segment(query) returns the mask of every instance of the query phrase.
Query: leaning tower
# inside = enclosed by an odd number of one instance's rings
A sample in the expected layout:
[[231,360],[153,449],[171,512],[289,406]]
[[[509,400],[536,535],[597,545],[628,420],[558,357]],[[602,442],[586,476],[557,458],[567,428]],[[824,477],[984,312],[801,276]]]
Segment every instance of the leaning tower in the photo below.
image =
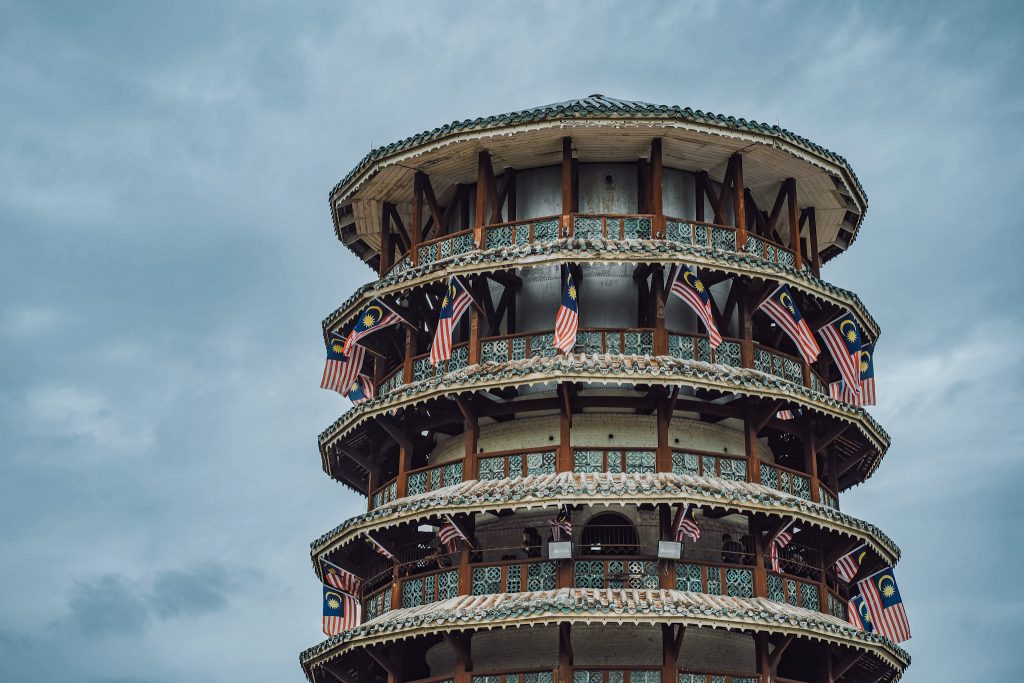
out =
[[[302,669],[313,683],[707,683],[896,681],[910,662],[905,650],[847,611],[860,581],[896,564],[900,550],[878,527],[841,512],[840,494],[874,474],[890,442],[887,434],[865,410],[878,325],[857,295],[824,280],[822,267],[853,244],[868,206],[863,189],[845,159],[785,129],[721,115],[597,96],[451,124],[372,150],[329,194],[336,237],[377,275],[323,321],[329,356],[354,404],[318,436],[322,467],[330,477],[367,498],[367,512],[345,521],[311,543],[317,577],[347,589],[344,629],[301,654]],[[861,392],[851,393],[848,362],[824,337],[830,325],[863,350],[851,353]],[[568,354],[556,347],[559,335],[570,334]]]

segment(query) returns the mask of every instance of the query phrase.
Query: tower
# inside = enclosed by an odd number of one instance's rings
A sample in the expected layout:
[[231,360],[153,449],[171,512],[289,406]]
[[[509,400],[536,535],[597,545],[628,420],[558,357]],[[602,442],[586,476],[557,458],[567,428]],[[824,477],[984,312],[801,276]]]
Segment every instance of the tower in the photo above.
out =
[[[361,623],[302,653],[301,666],[314,683],[441,681],[455,683],[627,683],[875,682],[898,680],[910,656],[891,640],[850,625],[846,607],[853,583],[898,561],[899,549],[880,529],[840,511],[840,493],[872,476],[890,443],[884,429],[841,388],[843,364],[825,349],[812,361],[765,304],[782,291],[782,307],[799,313],[811,332],[849,314],[865,346],[876,342],[880,328],[857,296],[822,279],[823,265],[853,244],[868,204],[864,192],[845,159],[779,127],[697,111],[594,96],[533,109],[450,124],[372,151],[330,192],[337,238],[378,274],[324,321],[325,339],[347,339],[365,316],[390,321],[359,338],[366,395],[318,437],[324,471],[367,498],[367,512],[344,522],[312,543],[313,568],[337,567],[360,578]],[[453,327],[450,358],[433,365],[430,352],[451,276],[457,276],[474,301]],[[568,276],[578,294],[578,330],[571,354],[555,349],[553,327]],[[672,293],[680,278],[706,297],[707,314],[723,337],[717,346],[697,306]],[[834,565],[853,551],[860,563],[852,582],[842,581]]]

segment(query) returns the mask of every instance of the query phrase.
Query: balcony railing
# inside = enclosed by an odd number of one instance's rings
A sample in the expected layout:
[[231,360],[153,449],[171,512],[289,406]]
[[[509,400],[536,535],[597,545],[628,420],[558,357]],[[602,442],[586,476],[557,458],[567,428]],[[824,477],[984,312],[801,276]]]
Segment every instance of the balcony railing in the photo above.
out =
[[486,563],[474,565],[471,572],[471,595],[483,595],[499,593],[511,593],[553,590],[557,587],[557,567],[554,561],[534,559],[526,561],[506,561],[495,563]]
[[[741,248],[738,244],[736,227],[666,216],[664,233],[655,230],[655,216],[651,214],[592,214],[574,213],[569,215],[568,224],[563,228],[561,215],[546,216],[482,226],[482,249],[505,248],[550,242],[562,237],[585,239],[629,240],[662,240],[724,251],[744,253],[786,267],[795,268],[795,252],[763,236],[748,233],[746,244]],[[424,241],[416,247],[418,265],[425,265],[477,250],[473,229],[468,229]],[[412,267],[413,260],[407,251],[399,256],[386,274],[400,273]]]
[[747,481],[747,459],[742,456],[733,456],[694,450],[672,450],[672,473],[681,475],[702,476],[712,476],[734,481]]
[[581,473],[652,473],[656,471],[656,451],[652,449],[629,449],[620,448],[608,449],[607,448],[573,448],[573,471]]
[[495,480],[540,475],[552,474],[556,473],[557,450],[553,448],[535,448],[509,451],[479,454],[479,480]]
[[[557,469],[559,445],[478,453],[478,480],[486,481],[555,474]],[[657,471],[657,452],[653,448],[578,446],[572,448],[572,471],[579,473],[653,473]],[[747,458],[743,456],[689,449],[673,448],[671,452],[671,472],[680,475],[715,477],[737,482],[748,481]],[[406,475],[406,496],[418,495],[465,481],[464,460],[460,459],[410,470]],[[779,465],[761,462],[759,466],[760,484],[806,500],[811,500],[812,478],[808,474]],[[400,485],[397,476],[373,490],[370,495],[370,510],[396,500]],[[818,487],[820,503],[838,510],[838,497],[820,481]]]
[[[432,556],[418,561],[404,563],[380,575],[386,582],[380,586],[376,576],[364,583],[375,587],[362,597],[364,622],[394,609],[420,606],[466,594],[474,596],[555,590],[560,587],[558,561],[540,556],[469,564],[468,585],[460,585],[457,555],[443,558],[442,566],[438,567]],[[720,552],[703,549],[692,558],[687,556],[664,564],[662,560],[641,554],[638,545],[619,556],[587,557],[582,541],[575,539],[576,548],[569,577],[574,588],[657,590],[662,585],[660,571],[667,571],[675,590],[711,595],[744,598],[758,597],[755,580],[755,554],[743,551],[721,551],[723,562],[705,559]],[[779,573],[766,566],[767,593],[762,597],[846,619],[846,602],[837,590],[822,582],[821,552],[793,544],[782,554]],[[488,548],[483,552],[499,552],[503,549]],[[393,594],[393,576],[399,577]],[[506,548],[513,552],[521,552],[523,548]]]
[[[655,328],[580,328],[572,353],[654,356]],[[554,357],[559,353],[554,346],[554,330],[484,337],[480,341],[480,362],[501,363],[539,357]],[[737,368],[742,367],[742,339],[725,338],[717,349],[712,349],[706,335],[668,331],[667,355],[682,360],[694,360]],[[800,358],[753,343],[753,368],[806,387],[828,396],[827,384],[813,369]],[[430,361],[429,352],[411,357],[411,381],[415,382],[463,369],[469,365],[469,342],[461,342],[453,345],[452,358],[435,367]],[[384,396],[400,388],[406,383],[403,364],[399,364],[376,383],[377,396]]]
[[811,500],[811,477],[805,474],[782,466],[765,463],[760,463],[760,470],[761,484],[806,500]]

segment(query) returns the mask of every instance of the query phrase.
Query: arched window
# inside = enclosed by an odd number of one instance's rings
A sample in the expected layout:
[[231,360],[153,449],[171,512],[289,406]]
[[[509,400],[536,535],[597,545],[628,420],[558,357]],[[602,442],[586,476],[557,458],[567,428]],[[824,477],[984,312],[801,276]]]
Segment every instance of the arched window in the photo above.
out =
[[584,527],[581,540],[580,553],[584,555],[636,555],[639,551],[638,535],[631,521],[622,515],[614,513],[601,513],[591,518]]

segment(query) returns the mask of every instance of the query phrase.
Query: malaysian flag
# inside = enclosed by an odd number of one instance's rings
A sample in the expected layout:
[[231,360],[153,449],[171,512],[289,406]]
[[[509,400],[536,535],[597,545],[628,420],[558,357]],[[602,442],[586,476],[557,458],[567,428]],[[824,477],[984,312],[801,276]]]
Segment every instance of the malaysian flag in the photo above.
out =
[[867,551],[866,546],[862,544],[839,559],[835,565],[837,577],[848,583],[854,578],[859,570]]
[[767,314],[794,342],[803,358],[809,363],[814,362],[820,353],[820,349],[807,323],[803,318],[793,299],[792,294],[786,285],[780,285],[758,308]]
[[323,613],[322,624],[323,632],[328,636],[333,636],[347,629],[351,629],[358,625],[359,619],[359,605],[355,597],[328,585],[323,585]]
[[876,405],[875,381],[873,360],[874,344],[864,344],[860,351],[859,377],[860,391],[856,394],[847,390],[847,386],[844,380],[830,384],[829,391],[832,398],[860,406],[869,405]]
[[847,609],[848,621],[853,625],[868,633],[874,632],[875,630],[867,603],[861,594],[854,594],[848,601]]
[[401,318],[379,299],[373,299],[358,317],[355,327],[346,339],[344,351],[349,352],[353,344],[357,343],[361,339],[388,326],[401,322]]
[[366,533],[366,538],[375,552],[376,552],[384,557],[393,561],[397,561],[395,555],[382,545],[368,533]]
[[769,544],[769,555],[772,572],[781,572],[780,555],[780,551],[788,545],[797,531],[789,531],[793,523],[793,519],[776,534]]
[[326,348],[326,361],[321,382],[321,388],[334,391],[344,395],[347,391],[347,386],[341,381],[345,373],[345,367],[350,359],[344,352],[345,339],[332,334]]
[[343,368],[339,381],[346,390],[339,393],[348,394],[358,378],[364,362],[365,350],[361,345],[355,344],[347,353],[348,359]]
[[858,588],[868,606],[875,632],[888,637],[895,642],[902,642],[911,638],[910,628],[905,609],[891,567],[888,567],[857,583]]
[[804,410],[800,408],[796,408],[792,409],[788,409],[779,411],[775,414],[777,419],[786,421],[794,419],[804,413]]
[[698,316],[707,328],[711,347],[716,349],[722,342],[722,337],[716,325],[712,312],[710,293],[694,272],[688,266],[681,264],[671,284],[670,291],[689,305]]
[[696,543],[700,537],[700,529],[695,517],[695,507],[691,504],[687,504],[685,508],[680,509],[677,511],[673,534],[676,542],[683,542],[684,538],[688,537]]
[[554,346],[566,354],[571,352],[576,343],[579,319],[578,310],[578,292],[568,265],[561,265],[561,303],[556,315],[554,337]]
[[361,580],[352,573],[337,566],[320,557],[321,572],[324,583],[331,587],[342,591],[351,595],[357,595],[361,586]]
[[472,301],[468,291],[461,279],[456,276],[451,276],[448,281],[445,295],[442,301],[436,329],[430,352],[430,362],[435,366],[450,359],[452,354],[452,338],[453,328],[469,307]]
[[839,369],[843,381],[852,393],[859,394],[860,390],[860,374],[859,369],[862,341],[860,332],[852,314],[847,313],[819,329],[819,333],[829,352]]
[[457,541],[460,539],[464,540],[468,546],[472,547],[472,545],[464,532],[459,528],[450,515],[446,515],[442,523],[437,532],[438,539],[447,549],[449,553],[455,553],[457,546]]
[[567,509],[561,508],[555,518],[548,520],[552,530],[552,539],[557,542],[562,541],[562,535],[564,534],[566,539],[572,539],[572,525]]
[[352,385],[347,395],[351,402],[357,405],[375,397],[375,390],[371,378],[363,374],[359,374],[356,380]]

